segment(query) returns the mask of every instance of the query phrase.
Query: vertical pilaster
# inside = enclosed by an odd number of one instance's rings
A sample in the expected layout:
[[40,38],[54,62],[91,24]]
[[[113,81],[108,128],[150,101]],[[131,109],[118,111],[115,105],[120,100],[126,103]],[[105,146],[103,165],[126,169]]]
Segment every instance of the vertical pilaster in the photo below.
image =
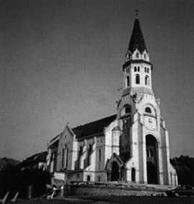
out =
[[144,183],[147,183],[147,160],[146,145],[146,136],[147,135],[143,134],[143,162],[144,176]]
[[168,133],[169,132],[165,131],[166,141],[166,152],[167,166],[167,171],[166,175],[167,173],[166,177],[167,176],[168,183],[170,186],[170,176],[169,172],[170,164],[170,160],[169,145],[169,138]]
[[143,152],[145,141],[143,133],[143,119],[139,113],[138,115],[138,137],[139,143],[138,141],[139,145],[139,181],[140,183],[144,183],[144,156]]
[[71,166],[71,170],[75,170],[75,163],[77,159],[78,155],[78,143],[75,139],[74,137],[73,141],[72,150],[72,159]]
[[159,178],[159,184],[162,185],[164,184],[163,173],[163,163],[162,152],[162,148],[160,140],[158,143],[158,170],[159,176],[158,174]]
[[158,101],[157,105],[158,103],[157,118],[157,122],[158,138],[158,170],[159,184],[163,185],[164,183],[164,174],[163,163],[165,158],[163,158],[163,141],[161,137],[162,137],[160,128],[161,118],[160,109],[159,107],[160,103],[158,99]]

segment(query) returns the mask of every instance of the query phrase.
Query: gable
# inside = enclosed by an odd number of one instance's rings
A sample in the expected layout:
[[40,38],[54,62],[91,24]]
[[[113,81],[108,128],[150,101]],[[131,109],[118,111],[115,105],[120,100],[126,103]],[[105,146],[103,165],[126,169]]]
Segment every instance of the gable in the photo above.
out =
[[73,135],[69,127],[67,125],[64,131],[63,131],[59,139],[59,144],[62,144],[63,147],[65,144],[71,144],[73,141]]
[[118,155],[115,153],[114,152],[109,160],[108,158],[105,168],[107,170],[111,170],[112,166],[112,163],[115,162],[117,163],[119,167],[125,167],[125,164],[119,156],[120,155]]
[[92,122],[82,125],[75,127],[71,129],[70,127],[66,126],[65,130],[51,140],[50,143],[51,144],[60,140],[64,140],[64,137],[67,136],[67,132],[68,134],[69,140],[71,137],[73,138],[74,133],[76,137],[76,139],[81,140],[87,137],[92,136],[98,134],[98,135],[101,134],[103,135],[104,129],[106,127],[112,122],[116,119],[117,115],[115,114]]

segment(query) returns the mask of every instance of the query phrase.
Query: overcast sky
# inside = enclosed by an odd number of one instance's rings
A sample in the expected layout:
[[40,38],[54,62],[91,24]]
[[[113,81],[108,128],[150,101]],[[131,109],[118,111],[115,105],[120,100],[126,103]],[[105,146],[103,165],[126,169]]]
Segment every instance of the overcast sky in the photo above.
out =
[[122,66],[130,37],[135,15],[135,9],[139,9],[139,17],[145,40],[154,66],[153,73],[153,85],[155,94],[161,101],[161,110],[169,132],[171,152],[171,157],[183,155],[194,156],[194,93],[193,88],[194,82],[194,4],[192,0],[145,1],[119,0],[36,0],[0,0],[0,157],[10,157],[18,159],[23,159],[31,154],[45,150],[48,141],[63,130],[67,121],[73,127],[116,113],[116,101],[120,96],[120,90],[122,83]]

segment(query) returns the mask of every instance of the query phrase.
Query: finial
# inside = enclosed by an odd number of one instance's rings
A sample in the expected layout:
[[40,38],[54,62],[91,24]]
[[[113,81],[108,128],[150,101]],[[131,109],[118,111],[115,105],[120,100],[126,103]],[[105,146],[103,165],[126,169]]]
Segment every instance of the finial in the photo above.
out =
[[135,17],[138,18],[139,12],[139,10],[137,9],[135,9]]

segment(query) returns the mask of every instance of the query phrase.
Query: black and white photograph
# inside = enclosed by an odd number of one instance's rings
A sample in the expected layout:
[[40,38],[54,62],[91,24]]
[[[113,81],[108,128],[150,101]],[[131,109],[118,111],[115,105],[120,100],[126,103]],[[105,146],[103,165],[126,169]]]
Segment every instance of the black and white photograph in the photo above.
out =
[[48,0],[0,0],[0,203],[37,204],[87,203],[173,204],[194,203],[194,43],[194,1],[190,0]]

